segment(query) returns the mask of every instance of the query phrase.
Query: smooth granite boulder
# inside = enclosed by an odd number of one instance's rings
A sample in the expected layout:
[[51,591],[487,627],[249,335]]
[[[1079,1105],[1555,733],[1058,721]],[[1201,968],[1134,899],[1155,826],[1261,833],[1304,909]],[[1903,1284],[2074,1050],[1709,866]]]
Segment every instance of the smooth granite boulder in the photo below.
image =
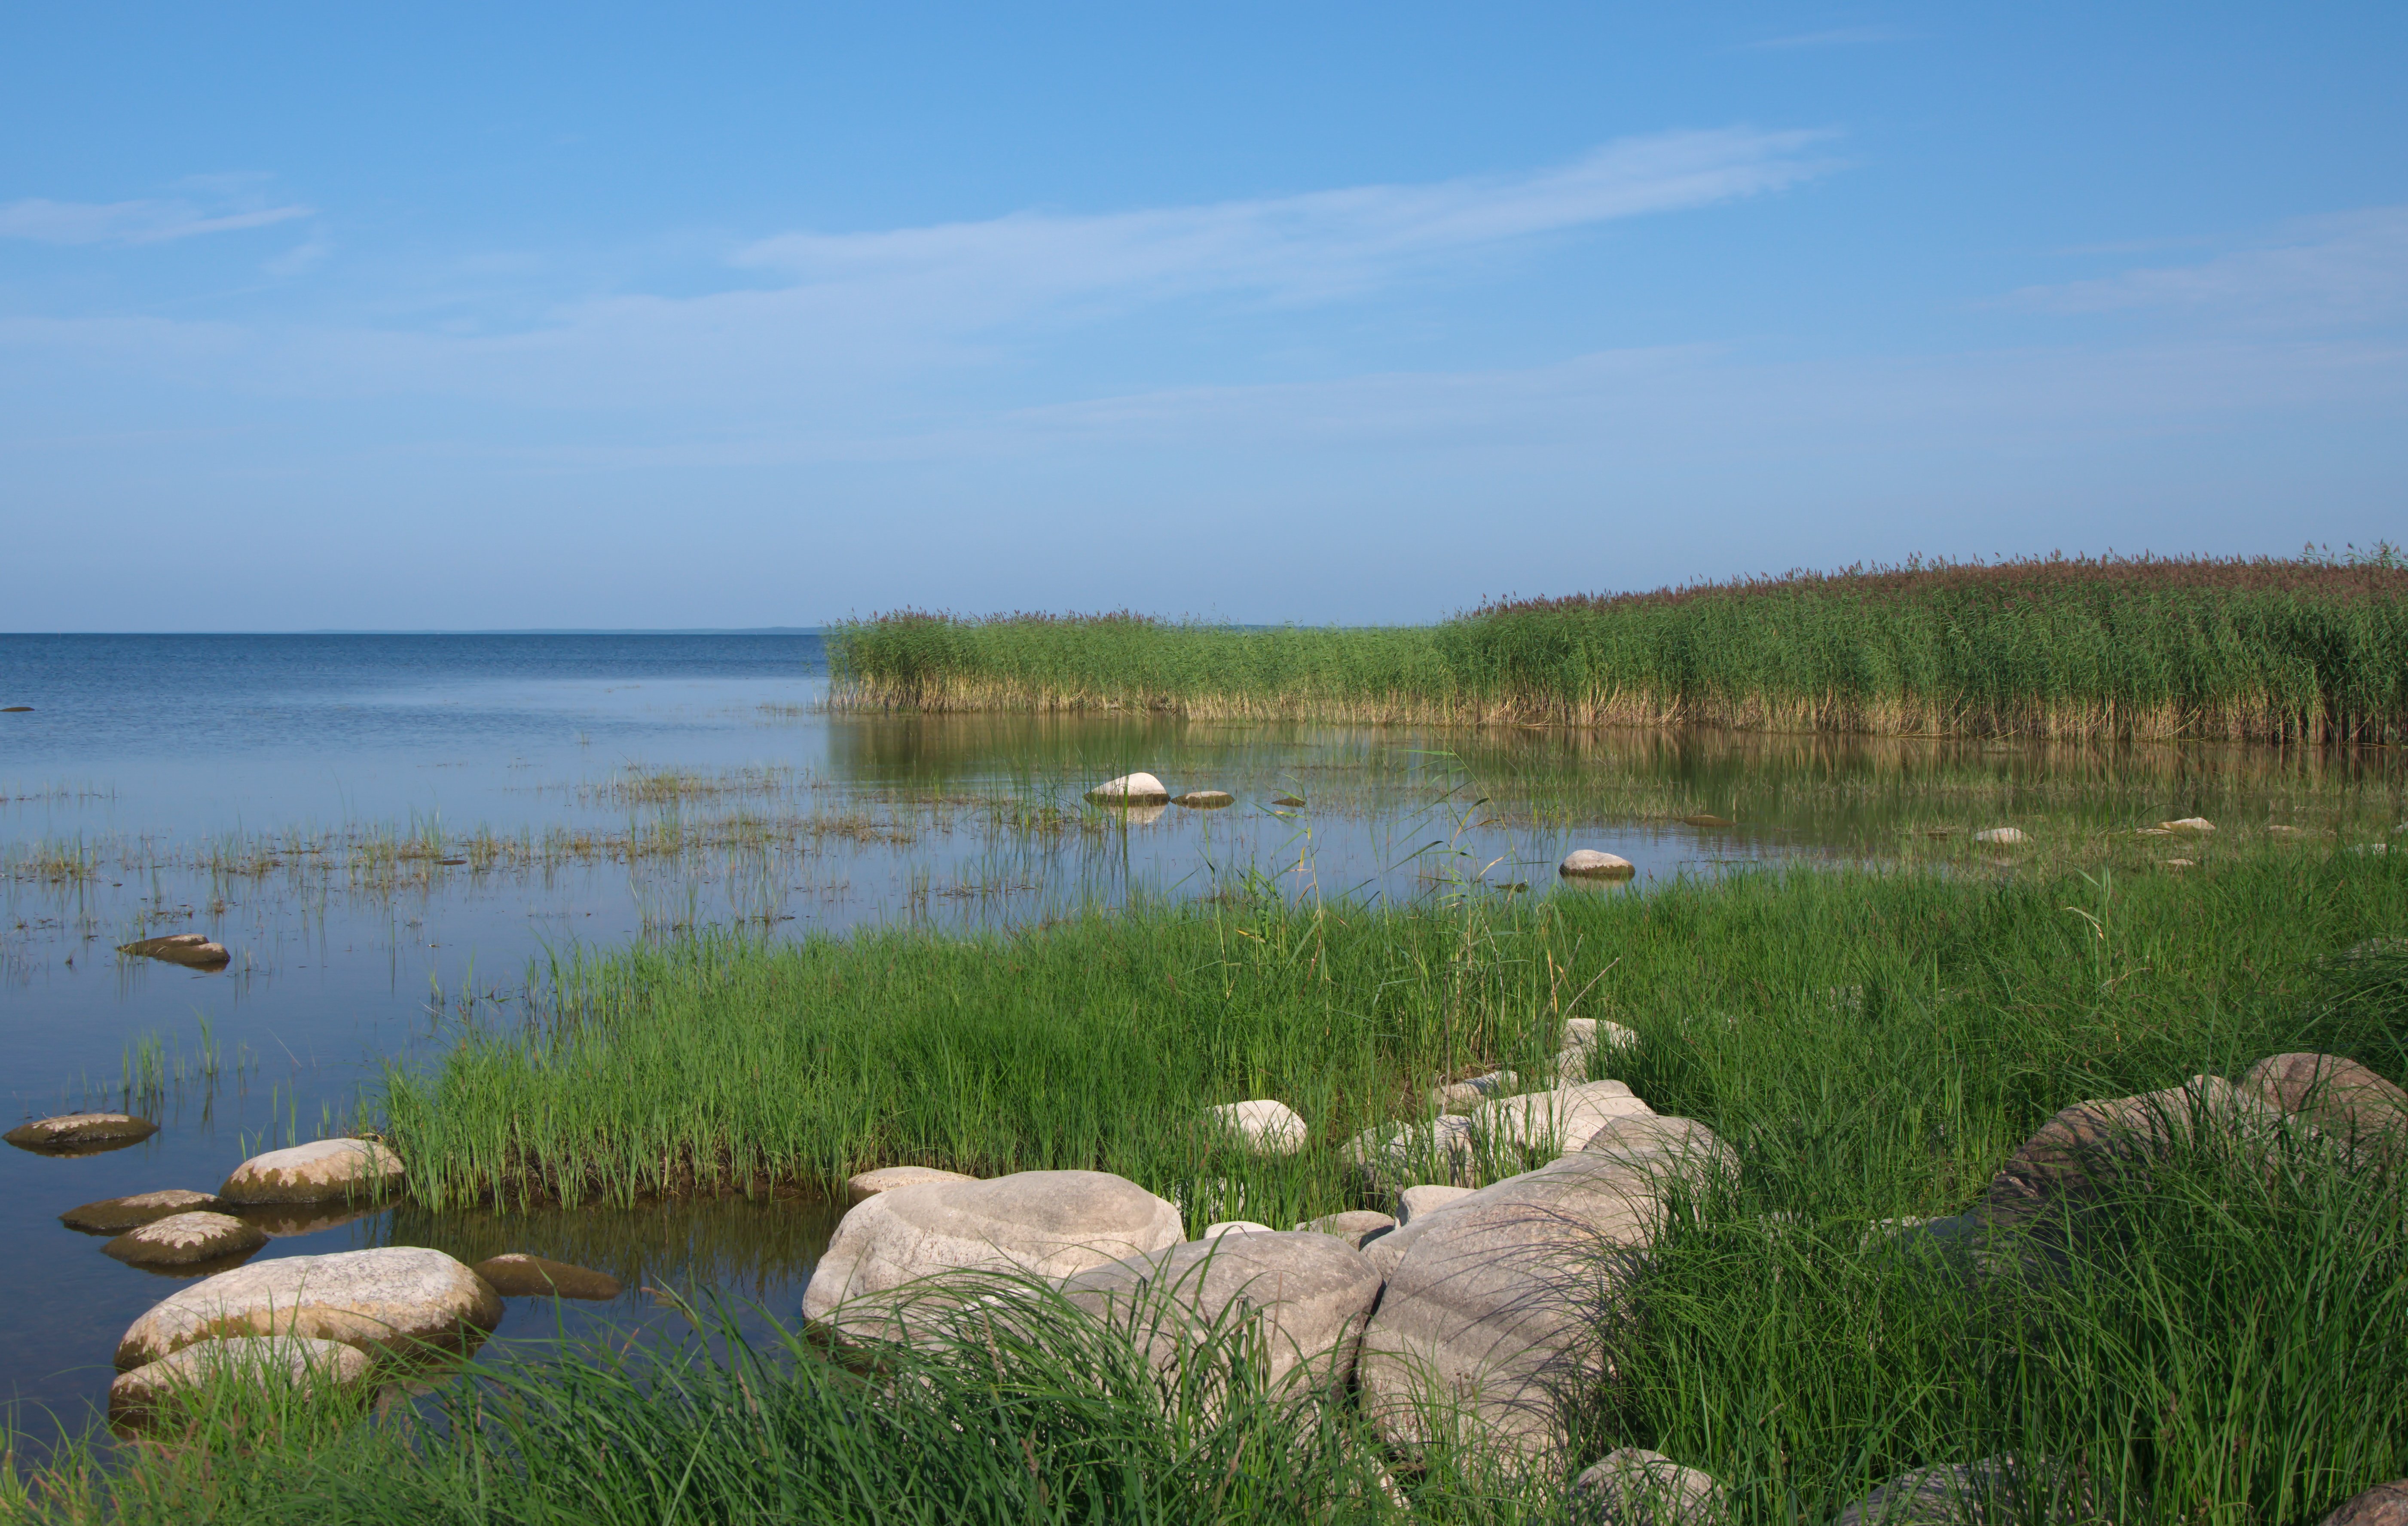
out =
[[0,1135],[7,1143],[36,1151],[74,1152],[119,1148],[140,1142],[159,1131],[156,1122],[123,1113],[80,1113],[42,1119],[25,1123]]
[[1381,1278],[1362,1254],[1333,1236],[1312,1232],[1260,1231],[1220,1236],[1091,1268],[1067,1278],[1061,1288],[1070,1303],[1137,1334],[1156,1368],[1171,1368],[1194,1343],[1197,1331],[1222,1319],[1234,1305],[1261,1318],[1268,1345],[1268,1377],[1273,1385],[1295,1382],[1342,1388],[1352,1374],[1366,1320],[1381,1294]]
[[1211,1241],[1225,1234],[1239,1234],[1273,1233],[1271,1226],[1254,1220],[1232,1219],[1209,1224],[1194,1243]]
[[1359,1249],[1369,1237],[1383,1234],[1397,1227],[1397,1219],[1390,1215],[1368,1210],[1351,1210],[1322,1217],[1297,1224],[1296,1230],[1330,1234]]
[[802,1313],[810,1320],[825,1320],[842,1305],[891,1291],[924,1277],[955,1271],[1017,1272],[1060,1278],[1101,1263],[1167,1249],[1184,1239],[1177,1207],[1120,1177],[1090,1171],[1025,1172],[985,1180],[906,1187],[874,1195],[848,1211],[806,1288]]
[[1727,1491],[1709,1473],[1678,1464],[1658,1452],[1627,1446],[1612,1452],[1576,1476],[1571,1490],[1572,1519],[1588,1526],[1710,1526],[1727,1518]]
[[115,1234],[174,1215],[198,1211],[222,1212],[229,1205],[214,1194],[183,1190],[163,1190],[89,1203],[71,1209],[59,1217],[63,1225],[84,1233]]
[[1477,1146],[1489,1152],[1535,1150],[1552,1154],[1578,1148],[1604,1124],[1616,1118],[1652,1116],[1652,1110],[1623,1082],[1607,1078],[1498,1099],[1481,1105],[1469,1115]]
[[220,1196],[234,1204],[255,1205],[316,1203],[349,1198],[371,1198],[398,1182],[404,1174],[403,1162],[390,1148],[374,1140],[338,1138],[322,1140],[257,1155],[239,1165],[220,1189]]
[[176,1266],[218,1261],[255,1251],[268,1243],[269,1235],[244,1220],[220,1212],[195,1211],[166,1216],[122,1234],[103,1247],[104,1253],[127,1263],[147,1266]]
[[618,1279],[607,1274],[519,1251],[494,1256],[478,1263],[471,1269],[502,1297],[550,1296],[594,1301],[615,1299],[624,1289]]
[[1197,809],[1215,809],[1226,808],[1234,805],[1234,796],[1227,792],[1213,790],[1189,792],[1177,797],[1173,803],[1183,807]]
[[1559,863],[1559,877],[1570,877],[1624,878],[1635,876],[1635,866],[1630,861],[1612,853],[1595,849],[1583,849],[1572,850]]
[[855,1205],[879,1193],[903,1187],[942,1182],[965,1182],[980,1179],[968,1174],[924,1166],[894,1166],[868,1171],[853,1176],[847,1182],[848,1205]]
[[1602,1369],[1601,1337],[1610,1325],[1617,1289],[1631,1276],[1660,1225],[1661,1210],[1649,1176],[1609,1155],[1582,1151],[1483,1189],[1372,1242],[1370,1252],[1394,1251],[1393,1268],[1365,1339],[1356,1376],[1365,1411],[1392,1444],[1412,1447],[1436,1440],[1424,1430],[1431,1410],[1458,1412],[1478,1430],[1480,1444],[1525,1462],[1554,1457],[1563,1441],[1556,1400],[1591,1391]]
[[1394,1222],[1399,1228],[1440,1207],[1472,1194],[1475,1190],[1468,1187],[1440,1184],[1418,1184],[1405,1189],[1397,1195],[1394,1212]]
[[109,1389],[109,1418],[122,1423],[140,1420],[174,1391],[207,1379],[214,1383],[236,1382],[264,1390],[293,1389],[304,1395],[353,1386],[368,1376],[371,1364],[367,1355],[356,1348],[334,1341],[280,1335],[236,1337],[200,1342],[116,1376]]
[[2027,1223],[2055,1209],[2075,1206],[2099,1195],[2120,1174],[2159,1157],[2173,1141],[2188,1139],[2200,1126],[2271,1139],[2281,1127],[2281,1110],[2218,1077],[2200,1076],[2178,1087],[2118,1099],[2081,1102],[2062,1109],[2018,1148],[1987,1188],[1979,1212],[1989,1225]]
[[1118,805],[1167,805],[1170,799],[1168,791],[1158,778],[1149,773],[1138,772],[1110,780],[1088,792],[1087,798],[1099,803]]
[[2372,1488],[2349,1499],[2325,1518],[2320,1526],[2408,1526],[2408,1478]]
[[468,1267],[440,1251],[420,1248],[387,1248],[265,1261],[215,1276],[179,1291],[136,1320],[122,1338],[114,1358],[119,1371],[129,1371],[201,1341],[241,1335],[286,1334],[338,1342],[369,1350],[408,1351],[425,1345],[451,1351],[470,1348],[499,1323],[503,1311],[499,1296]]
[[1649,1114],[1613,1119],[1601,1127],[1582,1145],[1583,1151],[1608,1155],[1643,1170],[1679,1176],[1697,1188],[1717,1178],[1736,1178],[1740,1165],[1738,1154],[1703,1123],[1685,1118]]
[[1218,1105],[1207,1110],[1208,1126],[1219,1134],[1237,1143],[1254,1154],[1285,1155],[1300,1152],[1310,1141],[1311,1130],[1305,1120],[1283,1103],[1273,1099],[1258,1099]]
[[2251,1068],[2241,1083],[2242,1091],[2286,1113],[2299,1116],[2324,1134],[2357,1145],[2386,1141],[2408,1146],[2408,1092],[2360,1063],[2340,1057],[2308,1051],[2272,1055]]

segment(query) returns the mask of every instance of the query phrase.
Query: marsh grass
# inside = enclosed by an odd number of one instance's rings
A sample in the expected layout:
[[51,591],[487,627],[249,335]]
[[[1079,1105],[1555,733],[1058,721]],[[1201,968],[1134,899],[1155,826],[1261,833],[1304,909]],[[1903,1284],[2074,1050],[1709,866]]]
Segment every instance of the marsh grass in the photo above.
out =
[[2387,546],[2357,562],[2053,558],[1985,566],[1941,563],[1700,585],[1643,594],[1499,603],[1431,627],[1244,629],[1115,616],[962,619],[908,611],[843,623],[828,633],[832,706],[910,709],[1122,709],[1232,720],[1302,719],[1383,723],[1716,726],[1779,731],[2042,737],[2396,742],[2408,735],[2408,566]]

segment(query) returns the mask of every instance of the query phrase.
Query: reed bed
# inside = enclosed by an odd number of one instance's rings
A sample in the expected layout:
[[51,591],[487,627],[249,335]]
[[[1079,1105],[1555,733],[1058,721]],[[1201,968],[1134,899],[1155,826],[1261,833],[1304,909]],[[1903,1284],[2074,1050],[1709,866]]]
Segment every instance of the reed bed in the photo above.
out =
[[2388,546],[2358,561],[2066,558],[1805,574],[1622,595],[1497,603],[1431,627],[1246,629],[1154,620],[1138,616],[957,618],[910,611],[846,622],[828,634],[833,704],[858,708],[1141,710],[1224,720],[1312,719],[1379,723],[1711,726],[1889,734],[2395,743],[2408,738],[2408,568]]

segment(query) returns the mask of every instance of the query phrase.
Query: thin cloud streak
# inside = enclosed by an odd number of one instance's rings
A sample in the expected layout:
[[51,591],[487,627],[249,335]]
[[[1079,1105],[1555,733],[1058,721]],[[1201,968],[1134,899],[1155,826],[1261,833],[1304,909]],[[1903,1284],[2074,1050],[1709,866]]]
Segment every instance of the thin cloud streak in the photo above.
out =
[[183,201],[136,200],[104,204],[62,202],[32,197],[0,206],[0,237],[69,246],[103,244],[136,245],[173,241],[194,236],[262,227],[309,215],[310,207],[293,206],[209,214]]
[[2298,229],[2290,241],[2230,252],[2194,264],[2138,269],[2102,278],[2020,289],[2004,299],[2008,305],[2055,314],[2087,315],[2156,309],[2227,315],[2251,321],[2306,325],[2367,322],[2408,315],[2408,207],[2390,207],[2315,221]]

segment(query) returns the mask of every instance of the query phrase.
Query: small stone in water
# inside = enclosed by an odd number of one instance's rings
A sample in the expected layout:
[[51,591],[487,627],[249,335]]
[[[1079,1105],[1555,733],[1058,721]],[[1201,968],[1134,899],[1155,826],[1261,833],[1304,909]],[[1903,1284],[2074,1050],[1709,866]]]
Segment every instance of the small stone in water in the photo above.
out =
[[198,1211],[222,1211],[229,1205],[213,1194],[173,1188],[99,1201],[74,1207],[59,1217],[64,1226],[86,1233],[116,1234],[174,1215]]
[[1301,797],[1292,794],[1283,794],[1274,798],[1272,802],[1274,806],[1285,807],[1303,807],[1308,803]]
[[584,1300],[607,1300],[619,1296],[623,1284],[606,1274],[523,1253],[506,1253],[477,1263],[472,1270],[503,1296],[555,1296]]
[[54,1117],[28,1122],[1,1135],[9,1144],[34,1150],[75,1150],[96,1148],[115,1148],[138,1142],[156,1133],[159,1126],[150,1120],[121,1113],[84,1113]]
[[170,1215],[121,1234],[103,1248],[104,1253],[132,1265],[172,1266],[216,1261],[256,1250],[268,1243],[268,1235],[244,1220],[218,1212],[197,1211]]
[[1564,859],[1559,866],[1559,875],[1565,877],[1624,877],[1635,875],[1635,865],[1620,856],[1599,850],[1584,849],[1574,850]]
[[1736,820],[1707,813],[1698,813],[1680,819],[1684,824],[1711,829],[1725,829],[1736,826]]
[[1198,809],[1215,809],[1226,807],[1234,804],[1234,796],[1227,792],[1213,790],[1189,792],[1176,798],[1172,803],[1184,807]]

